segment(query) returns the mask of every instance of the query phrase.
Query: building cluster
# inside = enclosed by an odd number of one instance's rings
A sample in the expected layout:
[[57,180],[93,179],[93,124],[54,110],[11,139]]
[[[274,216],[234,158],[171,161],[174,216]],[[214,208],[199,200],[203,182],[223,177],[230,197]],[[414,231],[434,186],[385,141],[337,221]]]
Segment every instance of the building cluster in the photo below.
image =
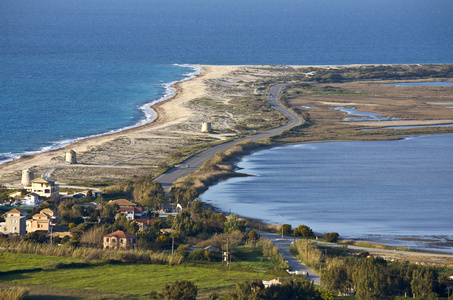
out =
[[49,208],[44,209],[30,218],[28,218],[29,214],[25,211],[21,209],[15,208],[4,214],[5,222],[0,222],[0,231],[3,235],[12,236],[17,235],[22,236],[27,233],[38,232],[44,232],[47,234],[51,233],[54,227],[59,223],[60,219],[58,213],[53,210]]
[[[8,201],[2,204],[4,206],[11,206],[15,207],[2,214],[4,222],[0,222],[0,235],[11,237],[16,236],[23,236],[30,233],[36,232],[43,233],[49,238],[63,234],[66,236],[71,234],[65,226],[56,227],[60,224],[60,216],[55,210],[48,208],[42,209],[33,215],[30,215],[32,207],[34,210],[46,201],[52,200],[61,201],[71,198],[75,198],[88,196],[82,192],[74,195],[60,195],[60,190],[59,185],[56,180],[49,177],[44,176],[36,178],[32,169],[27,169],[22,172],[21,183],[23,187],[21,191],[8,195],[12,201]],[[117,211],[116,218],[123,216],[128,220],[137,223],[139,231],[144,231],[150,228],[159,219],[150,219],[150,212],[136,203],[125,199],[117,199],[109,202],[105,205],[117,205]],[[137,238],[136,236],[131,234],[120,231],[116,231],[107,235],[103,238],[103,244],[105,249],[115,249],[120,248],[129,249],[134,248]],[[77,164],[76,153],[72,150],[66,153],[65,160],[67,164]],[[95,209],[101,208],[100,203],[94,202],[89,203],[77,203],[73,205],[91,206]],[[94,191],[91,196],[99,197],[102,193],[99,191]],[[204,124],[203,129],[210,131],[210,124]],[[83,221],[93,220],[88,217],[83,217]],[[103,221],[99,218],[99,222]]]
[[[60,223],[60,216],[55,210],[48,208],[42,209],[31,217],[25,210],[18,208],[13,208],[3,215],[5,222],[0,222],[0,235],[9,236],[23,236],[29,233],[36,232],[40,232],[45,233],[47,237],[61,235],[61,229],[54,228]],[[105,205],[115,205],[118,207],[116,217],[124,216],[130,221],[136,222],[140,231],[144,231],[150,228],[152,225],[160,220],[149,218],[149,212],[134,202],[124,199],[117,199],[109,202]],[[105,236],[103,240],[104,249],[115,249],[120,248],[129,249],[133,248],[137,240],[137,236],[120,231],[116,231]],[[84,203],[80,205],[92,205],[97,208],[100,203]],[[33,201],[37,201],[36,193]],[[70,235],[70,232],[63,232],[67,235]]]

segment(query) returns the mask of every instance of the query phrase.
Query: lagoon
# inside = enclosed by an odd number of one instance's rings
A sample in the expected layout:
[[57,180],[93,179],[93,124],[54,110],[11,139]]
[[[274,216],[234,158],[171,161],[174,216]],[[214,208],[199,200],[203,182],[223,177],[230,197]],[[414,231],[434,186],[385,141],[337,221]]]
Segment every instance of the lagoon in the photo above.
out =
[[404,82],[402,83],[398,83],[386,84],[384,85],[401,86],[415,87],[424,86],[437,86],[444,87],[453,86],[453,82]]
[[[273,223],[287,223],[294,227],[303,224],[310,226],[316,232],[338,232],[344,238],[368,239],[393,245],[400,245],[433,250],[440,250],[453,253],[453,248],[448,246],[448,241],[453,241],[453,184],[453,135],[413,137],[397,141],[312,143],[280,147],[259,151],[245,157],[237,165],[243,172],[254,176],[229,179],[212,187],[201,196],[202,200],[225,211],[232,211],[246,217],[257,218]],[[419,241],[407,241],[414,238]]]

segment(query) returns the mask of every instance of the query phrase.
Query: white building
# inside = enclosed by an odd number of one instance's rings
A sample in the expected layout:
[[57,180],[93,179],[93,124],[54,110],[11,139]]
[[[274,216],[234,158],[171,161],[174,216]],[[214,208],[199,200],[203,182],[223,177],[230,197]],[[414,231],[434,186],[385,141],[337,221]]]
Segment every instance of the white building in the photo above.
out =
[[23,199],[22,203],[24,206],[36,207],[38,204],[39,195],[35,193],[31,193],[24,196],[24,201]]
[[30,181],[30,185],[26,186],[26,190],[32,193],[36,193],[40,196],[49,197],[54,195],[59,196],[59,185],[57,184],[55,179],[52,179],[47,177],[43,177],[41,178],[37,178]]

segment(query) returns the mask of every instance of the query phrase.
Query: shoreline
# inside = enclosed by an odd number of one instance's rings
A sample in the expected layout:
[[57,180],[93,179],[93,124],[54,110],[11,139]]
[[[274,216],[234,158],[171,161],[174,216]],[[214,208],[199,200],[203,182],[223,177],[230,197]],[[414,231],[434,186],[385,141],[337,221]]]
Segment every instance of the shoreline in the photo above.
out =
[[[90,152],[89,154],[100,155],[99,152],[93,153],[92,149],[97,148],[110,147],[107,143],[112,143],[115,139],[124,138],[138,139],[155,135],[161,137],[174,138],[177,133],[184,136],[200,136],[199,127],[202,121],[210,120],[213,112],[205,111],[203,116],[197,108],[187,106],[191,100],[207,98],[226,103],[232,98],[236,96],[237,80],[245,80],[252,83],[259,78],[263,78],[267,76],[273,76],[275,72],[285,73],[285,68],[303,69],[308,67],[331,68],[370,66],[366,64],[353,64],[351,65],[295,66],[285,66],[278,71],[273,70],[274,66],[238,65],[190,65],[195,70],[187,75],[188,77],[174,83],[167,83],[171,95],[164,95],[159,100],[148,103],[140,108],[146,107],[156,116],[144,124],[137,123],[132,126],[93,136],[83,137],[67,144],[56,148],[31,154],[25,154],[20,157],[0,164],[0,182],[10,185],[14,181],[19,181],[21,171],[28,168],[38,169],[42,172],[56,167],[61,168],[79,166],[83,164],[71,165],[64,165],[63,159],[65,151],[74,150],[78,155]],[[87,165],[93,165],[100,166],[109,165],[104,156],[101,160],[88,161]],[[224,139],[226,135],[222,133],[210,137],[219,140]],[[234,89],[230,92],[218,91],[218,86]],[[127,160],[134,154],[133,150],[128,156],[123,153]],[[421,119],[409,122],[422,124]],[[170,145],[166,150],[175,149],[174,145]],[[119,146],[107,150],[115,152]],[[400,120],[403,126],[408,121]],[[138,169],[144,166],[136,164]],[[314,142],[324,142],[322,141],[310,141]],[[446,122],[451,120],[441,120]],[[189,65],[180,65],[185,67]],[[382,121],[379,125],[383,125]],[[134,168],[132,164],[130,168]]]
[[206,78],[215,79],[220,78],[231,71],[242,66],[227,66],[191,65],[197,72],[190,72],[191,76],[175,82],[167,83],[168,90],[172,90],[170,97],[167,93],[160,98],[144,105],[140,109],[145,106],[152,112],[155,116],[143,125],[141,121],[131,126],[92,136],[82,137],[62,146],[57,147],[49,150],[38,150],[38,153],[24,154],[17,158],[0,163],[0,182],[5,183],[11,186],[20,186],[20,184],[13,184],[3,181],[4,176],[14,173],[19,174],[23,169],[53,166],[52,160],[57,156],[63,158],[65,151],[74,150],[77,154],[83,153],[94,147],[99,147],[120,137],[135,134],[144,134],[151,130],[158,130],[168,126],[183,122],[192,116],[194,113],[184,106],[189,102],[198,97],[203,96],[206,91],[206,87],[203,82]]
[[185,68],[192,68],[191,72],[182,75],[183,79],[176,81],[165,83],[162,84],[166,92],[162,96],[155,100],[153,100],[140,106],[139,109],[143,114],[143,119],[131,125],[101,133],[70,139],[55,141],[54,140],[50,146],[45,146],[38,150],[14,154],[12,158],[8,158],[3,161],[0,161],[0,168],[4,165],[15,160],[21,159],[23,157],[27,157],[37,155],[43,153],[61,150],[80,141],[97,138],[103,136],[107,136],[126,132],[131,129],[135,129],[152,123],[159,118],[158,114],[154,108],[159,104],[171,99],[176,95],[178,84],[195,78],[203,72],[203,69],[197,65],[175,65]]

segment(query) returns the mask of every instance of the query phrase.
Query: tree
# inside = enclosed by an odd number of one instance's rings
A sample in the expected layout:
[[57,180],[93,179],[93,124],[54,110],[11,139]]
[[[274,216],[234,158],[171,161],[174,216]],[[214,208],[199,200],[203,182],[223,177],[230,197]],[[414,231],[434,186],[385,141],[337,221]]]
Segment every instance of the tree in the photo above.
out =
[[259,236],[256,230],[255,229],[251,229],[247,234],[247,239],[252,240],[258,240],[259,238]]
[[165,197],[165,193],[162,186],[159,182],[153,181],[151,176],[144,176],[139,179],[135,184],[134,188],[133,193],[134,200],[144,206],[150,206],[150,204],[154,204],[156,198],[159,196]]
[[133,221],[128,220],[122,213],[115,221],[111,229],[113,231],[121,230],[129,233],[134,234],[138,231],[139,227],[137,223]]
[[332,233],[326,233],[324,239],[325,237],[326,242],[337,242],[338,240],[339,234],[335,232],[330,232]]
[[158,296],[159,299],[170,300],[195,300],[198,292],[197,287],[194,283],[190,281],[183,280],[181,281],[177,281],[170,285],[166,285]]
[[433,272],[432,272],[425,268],[418,270],[414,270],[412,274],[411,288],[413,293],[417,296],[423,298],[424,298],[432,291],[433,287],[433,283],[434,277]]
[[283,224],[282,227],[283,227],[282,230],[284,235],[290,235],[292,233],[292,229],[290,224]]
[[202,201],[201,203],[200,199],[196,199],[198,200],[193,201],[190,208],[191,214],[200,216],[203,212],[204,211]]
[[386,263],[384,259],[378,258],[369,257],[362,260],[359,264],[357,269],[353,275],[353,280],[356,287],[356,295],[357,299],[377,299],[385,299],[389,293],[387,276],[386,275]]
[[185,236],[189,235],[193,235],[197,233],[199,228],[198,227],[196,223],[192,220],[188,211],[183,211],[177,215],[176,216],[173,221],[172,228],[178,232],[180,234]]
[[103,236],[107,234],[107,231],[105,227],[99,226],[101,227],[95,226],[93,226],[88,230],[81,234],[80,241],[83,244],[90,246],[97,247],[102,245],[103,237]]
[[173,201],[171,202],[178,203],[184,205],[194,200],[199,195],[197,191],[193,188],[181,187],[172,187],[170,191],[169,192],[169,198]]
[[46,233],[44,232],[40,232],[36,231],[34,232],[29,233],[25,236],[24,240],[30,242],[43,244],[43,243],[47,242]]
[[239,219],[238,214],[233,214],[227,218],[227,220],[224,225],[224,232],[226,233],[230,233],[236,230],[245,231],[245,225]]
[[314,237],[314,234],[311,228],[305,225],[301,225],[294,229],[294,231],[296,236],[301,237],[307,238],[312,237]]
[[101,215],[101,219],[103,223],[108,224],[113,224],[115,221],[115,217],[119,208],[117,204],[108,204],[104,206]]

